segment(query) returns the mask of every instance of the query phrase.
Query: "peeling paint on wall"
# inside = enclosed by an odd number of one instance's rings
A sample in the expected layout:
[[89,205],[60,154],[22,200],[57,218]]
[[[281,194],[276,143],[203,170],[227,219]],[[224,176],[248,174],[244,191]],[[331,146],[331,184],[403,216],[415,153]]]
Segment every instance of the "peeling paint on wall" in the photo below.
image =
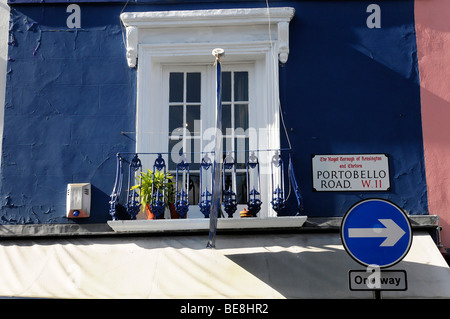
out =
[[[81,30],[68,29],[58,15],[66,16],[64,6],[32,6],[25,8],[12,8],[9,42],[9,55],[5,129],[1,183],[1,193],[4,199],[1,219],[3,223],[62,223],[69,222],[65,217],[65,196],[67,183],[88,182],[93,184],[93,208],[95,212],[88,222],[107,221],[109,195],[115,176],[115,154],[120,151],[133,149],[134,145],[119,132],[134,130],[135,105],[134,95],[135,87],[135,71],[127,69],[119,23],[91,27]],[[117,8],[116,17],[121,10]]]

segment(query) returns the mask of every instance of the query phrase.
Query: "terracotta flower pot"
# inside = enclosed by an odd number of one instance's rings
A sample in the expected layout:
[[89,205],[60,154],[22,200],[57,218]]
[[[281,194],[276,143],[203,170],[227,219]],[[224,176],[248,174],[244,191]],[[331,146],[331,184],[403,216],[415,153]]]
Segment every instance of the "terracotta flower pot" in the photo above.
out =
[[151,220],[156,219],[154,214],[152,213],[151,208],[149,204],[146,204],[145,208],[145,212],[147,216],[147,220]]
[[145,209],[145,213],[147,217],[146,219],[149,220],[161,219],[165,219],[164,214],[165,213],[161,214],[161,216],[159,218],[152,212],[150,204],[146,204]]
[[[176,210],[175,208],[175,204],[169,204],[171,219],[179,219],[181,218],[179,214]],[[184,219],[187,218],[187,213],[186,216],[183,217]]]
[[174,204],[169,204],[170,214],[171,215],[171,219],[179,219],[179,215],[176,210]]
[[249,217],[253,217],[253,216],[245,207],[243,211],[240,211],[240,217],[242,218]]

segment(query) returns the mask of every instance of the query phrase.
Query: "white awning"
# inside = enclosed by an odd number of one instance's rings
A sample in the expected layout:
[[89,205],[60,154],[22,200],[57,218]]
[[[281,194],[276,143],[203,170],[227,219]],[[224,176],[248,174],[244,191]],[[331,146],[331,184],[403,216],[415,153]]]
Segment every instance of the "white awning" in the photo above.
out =
[[[372,298],[372,293],[364,291],[349,291],[348,272],[352,270],[364,270],[344,250],[338,233],[283,233],[217,234],[216,249],[206,249],[207,235],[145,236],[71,237],[49,238],[41,237],[1,239],[0,244],[0,296],[12,297],[77,298]],[[411,249],[404,260],[389,269],[398,269],[407,271],[408,291],[382,292],[382,298],[450,298],[450,270],[430,236],[425,232],[415,232]]]

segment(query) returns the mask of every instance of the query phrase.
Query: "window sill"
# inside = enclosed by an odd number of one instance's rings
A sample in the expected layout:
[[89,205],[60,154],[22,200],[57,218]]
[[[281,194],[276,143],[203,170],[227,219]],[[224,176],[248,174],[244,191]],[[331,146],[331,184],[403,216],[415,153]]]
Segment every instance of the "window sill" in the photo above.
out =
[[[210,222],[209,218],[200,219],[172,219],[150,220],[124,220],[108,221],[108,225],[116,232],[121,233],[154,233],[177,232],[202,232],[209,231],[209,226]],[[249,218],[218,218],[217,230],[238,231],[261,230],[290,230],[302,227],[308,216],[290,216],[288,217]]]

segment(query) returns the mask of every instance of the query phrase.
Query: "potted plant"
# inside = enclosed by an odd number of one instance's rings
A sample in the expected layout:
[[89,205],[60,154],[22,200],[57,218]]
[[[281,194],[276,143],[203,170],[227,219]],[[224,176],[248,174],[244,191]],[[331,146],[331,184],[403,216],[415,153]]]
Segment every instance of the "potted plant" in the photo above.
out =
[[[142,172],[136,177],[139,183],[131,188],[130,190],[139,189],[140,203],[147,215],[147,219],[155,219],[155,216],[151,210],[151,203],[154,192],[155,194],[159,189],[160,193],[164,191],[165,196],[164,201],[165,207],[173,206],[173,183],[170,179],[174,177],[170,173],[166,172],[158,171],[154,174],[149,168],[146,173]],[[160,218],[164,218],[162,215]]]

